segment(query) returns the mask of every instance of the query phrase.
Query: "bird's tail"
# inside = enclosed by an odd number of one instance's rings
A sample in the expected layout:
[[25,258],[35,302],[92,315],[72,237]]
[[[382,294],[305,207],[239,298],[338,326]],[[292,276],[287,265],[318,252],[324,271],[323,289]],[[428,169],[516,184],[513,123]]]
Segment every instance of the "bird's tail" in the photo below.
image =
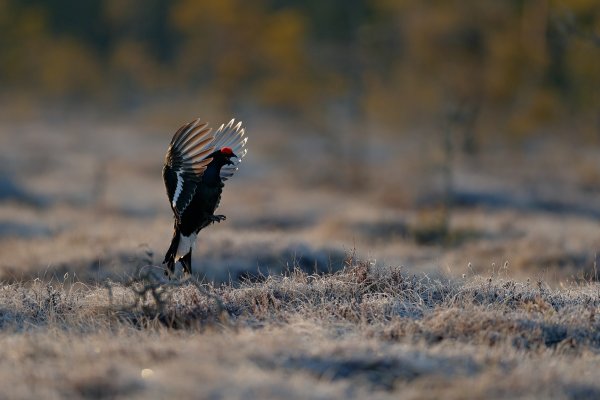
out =
[[179,228],[175,227],[173,237],[164,259],[163,264],[167,264],[168,269],[169,273],[174,273],[175,260],[179,244],[180,236]]

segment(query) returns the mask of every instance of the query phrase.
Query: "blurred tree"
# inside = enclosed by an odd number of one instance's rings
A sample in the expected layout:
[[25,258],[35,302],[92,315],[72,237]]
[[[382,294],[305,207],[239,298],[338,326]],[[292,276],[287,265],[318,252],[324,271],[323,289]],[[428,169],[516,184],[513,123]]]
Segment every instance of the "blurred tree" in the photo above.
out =
[[[340,149],[338,130],[358,144],[372,124],[396,128],[412,124],[431,124],[449,109],[460,110],[462,127],[454,129],[463,150],[473,152],[486,138],[509,134],[519,139],[562,121],[577,119],[583,125],[598,130],[600,93],[600,3],[596,0],[427,0],[333,0],[329,1],[259,0],[254,1],[234,0],[195,1],[191,0],[90,0],[78,3],[66,0],[0,0],[0,80],[5,92],[29,93],[31,97],[47,95],[63,99],[96,99],[112,94],[116,98],[155,96],[204,94],[225,110],[251,103],[296,117],[332,137],[332,147]],[[359,147],[343,149],[346,158],[361,157]]]
[[118,48],[121,41],[134,42],[145,48],[148,54],[147,58],[156,63],[168,63],[174,60],[178,47],[178,43],[181,39],[171,24],[169,15],[173,2],[168,0],[103,0],[102,16],[106,21],[106,26],[110,43],[112,48]]
[[[183,37],[178,55],[178,70],[184,84],[194,87],[207,87],[214,98],[227,108],[234,108],[236,101],[248,100],[249,95],[268,105],[291,109],[298,109],[310,104],[310,89],[313,83],[305,50],[304,18],[297,10],[286,8],[271,12],[266,1],[225,0],[218,2],[198,2],[190,0],[181,0],[173,9],[172,17],[174,25]],[[243,93],[240,88],[247,89]]]
[[41,7],[34,6],[26,7],[18,7],[5,1],[3,7],[11,17],[0,20],[0,28],[3,32],[2,47],[4,51],[0,54],[1,74],[0,78],[7,86],[27,91],[38,91],[43,90],[47,94],[61,96],[85,96],[100,86],[100,77],[99,62],[94,53],[76,39],[68,36],[56,37],[48,34],[49,26],[47,12]]

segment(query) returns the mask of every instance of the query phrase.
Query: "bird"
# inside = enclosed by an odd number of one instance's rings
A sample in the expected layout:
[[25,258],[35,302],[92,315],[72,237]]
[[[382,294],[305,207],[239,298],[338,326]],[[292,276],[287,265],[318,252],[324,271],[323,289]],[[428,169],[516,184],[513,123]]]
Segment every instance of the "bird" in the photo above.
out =
[[213,135],[208,123],[198,118],[179,128],[172,138],[166,154],[162,174],[167,194],[174,218],[174,230],[172,239],[163,262],[167,267],[164,274],[170,277],[174,274],[176,262],[181,262],[184,273],[192,274],[192,254],[198,234],[201,230],[214,223],[219,223],[227,218],[223,215],[214,215],[219,205],[224,184],[238,169],[239,164],[247,152],[246,146],[247,138],[241,121],[236,123],[235,118],[226,124],[222,124]]

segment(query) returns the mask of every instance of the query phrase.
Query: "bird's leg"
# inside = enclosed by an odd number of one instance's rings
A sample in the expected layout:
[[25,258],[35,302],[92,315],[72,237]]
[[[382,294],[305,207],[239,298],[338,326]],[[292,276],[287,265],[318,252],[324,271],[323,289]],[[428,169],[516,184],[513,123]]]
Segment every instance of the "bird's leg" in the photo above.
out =
[[180,234],[177,228],[175,228],[172,240],[169,248],[165,256],[163,263],[168,265],[165,271],[165,275],[170,278],[174,273],[175,269],[175,259],[177,250],[179,243]]
[[180,260],[182,263],[183,268],[185,273],[187,273],[191,275],[192,271],[191,266],[191,260],[192,250],[190,250],[187,254],[180,258]]
[[169,260],[167,263],[167,268],[164,272],[164,275],[169,278],[169,281],[174,274],[174,260]]
[[210,221],[213,223],[218,223],[223,221],[226,220],[226,216],[224,215],[213,215],[211,216],[210,217]]

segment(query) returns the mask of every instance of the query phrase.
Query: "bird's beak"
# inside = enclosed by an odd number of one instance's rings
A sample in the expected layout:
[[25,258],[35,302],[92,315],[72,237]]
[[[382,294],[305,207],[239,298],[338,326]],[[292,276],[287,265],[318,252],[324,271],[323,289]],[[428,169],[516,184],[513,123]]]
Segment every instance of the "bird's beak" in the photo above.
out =
[[235,164],[234,161],[232,161],[233,158],[237,159],[237,156],[234,154],[232,154],[228,159],[227,157],[227,162],[225,163],[229,165],[233,165]]

